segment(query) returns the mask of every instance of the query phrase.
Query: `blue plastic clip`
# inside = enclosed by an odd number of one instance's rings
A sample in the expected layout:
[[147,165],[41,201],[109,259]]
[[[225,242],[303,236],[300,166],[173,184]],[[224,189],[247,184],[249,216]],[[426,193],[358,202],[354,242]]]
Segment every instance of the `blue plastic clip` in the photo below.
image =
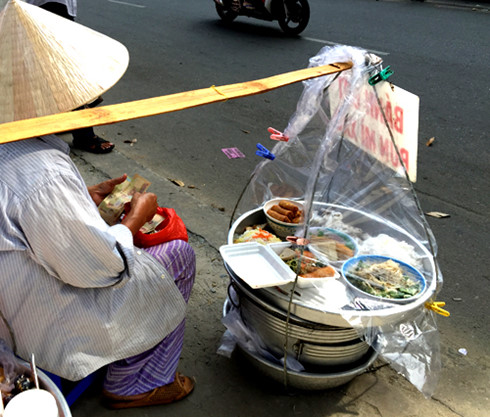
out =
[[256,146],[258,150],[256,151],[256,155],[272,160],[276,159],[275,158],[275,155],[272,153],[262,145],[259,142]]
[[371,77],[368,82],[370,85],[374,85],[383,80],[387,80],[393,73],[389,65],[386,68],[381,71],[377,74]]

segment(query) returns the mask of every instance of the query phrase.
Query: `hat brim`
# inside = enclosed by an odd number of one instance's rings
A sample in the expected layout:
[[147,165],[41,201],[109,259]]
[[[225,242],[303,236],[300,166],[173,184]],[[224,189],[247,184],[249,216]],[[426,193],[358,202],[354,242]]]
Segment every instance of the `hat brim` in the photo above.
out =
[[126,47],[119,42],[89,28],[32,5],[16,0],[10,0],[0,14],[0,123],[54,114],[71,110],[91,102],[113,86],[123,75],[129,65],[129,55]]

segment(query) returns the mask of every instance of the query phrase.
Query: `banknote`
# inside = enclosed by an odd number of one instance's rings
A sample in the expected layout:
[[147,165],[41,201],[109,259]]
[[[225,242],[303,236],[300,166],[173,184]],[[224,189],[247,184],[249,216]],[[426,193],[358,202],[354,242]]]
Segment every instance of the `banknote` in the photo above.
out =
[[132,177],[128,177],[123,183],[117,185],[112,192],[100,203],[98,207],[100,215],[106,222],[108,224],[112,226],[118,223],[124,211],[124,207],[126,203],[130,202],[133,196],[137,192],[144,193],[152,183],[150,182],[138,174],[134,174]]
[[154,216],[150,221],[146,223],[140,228],[140,232],[147,234],[150,234],[155,232],[158,226],[161,223],[165,220],[165,217],[157,213]]

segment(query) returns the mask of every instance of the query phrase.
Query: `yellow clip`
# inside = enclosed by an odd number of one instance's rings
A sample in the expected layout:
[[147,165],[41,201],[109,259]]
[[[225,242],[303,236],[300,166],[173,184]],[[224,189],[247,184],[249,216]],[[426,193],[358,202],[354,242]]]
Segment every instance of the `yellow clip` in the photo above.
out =
[[425,305],[426,308],[435,312],[440,315],[445,316],[443,317],[448,317],[451,315],[448,311],[441,308],[445,306],[445,302],[441,302],[433,301],[431,302],[426,302]]
[[217,93],[222,96],[226,98],[227,101],[228,99],[228,97],[223,93],[216,88],[215,85],[213,85],[209,88],[211,88]]

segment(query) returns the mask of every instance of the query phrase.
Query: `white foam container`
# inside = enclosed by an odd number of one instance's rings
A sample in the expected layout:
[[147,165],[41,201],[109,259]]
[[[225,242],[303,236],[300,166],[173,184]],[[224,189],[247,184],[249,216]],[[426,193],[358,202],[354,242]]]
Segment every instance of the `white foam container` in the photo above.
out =
[[273,249],[268,245],[263,245],[256,242],[243,243],[224,245],[220,247],[220,252],[224,260],[238,276],[252,288],[262,288],[283,285],[295,281],[295,274]]

